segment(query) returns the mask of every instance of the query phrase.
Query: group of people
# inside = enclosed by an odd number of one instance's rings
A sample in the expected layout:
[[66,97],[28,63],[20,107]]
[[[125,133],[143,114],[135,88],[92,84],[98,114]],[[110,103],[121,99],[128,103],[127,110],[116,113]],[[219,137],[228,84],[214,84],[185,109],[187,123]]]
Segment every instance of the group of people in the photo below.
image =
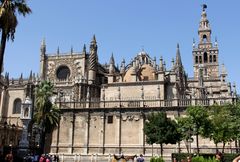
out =
[[39,162],[59,162],[59,157],[56,155],[42,154],[40,158],[39,157]]

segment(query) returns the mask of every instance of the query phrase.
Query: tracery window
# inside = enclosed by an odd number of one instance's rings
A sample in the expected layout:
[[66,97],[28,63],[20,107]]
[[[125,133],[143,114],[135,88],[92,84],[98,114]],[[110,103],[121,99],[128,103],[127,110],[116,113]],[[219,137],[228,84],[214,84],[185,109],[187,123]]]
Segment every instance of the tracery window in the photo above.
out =
[[66,80],[70,75],[70,70],[67,66],[63,65],[61,66],[57,69],[57,73],[56,74],[58,79],[62,80]]

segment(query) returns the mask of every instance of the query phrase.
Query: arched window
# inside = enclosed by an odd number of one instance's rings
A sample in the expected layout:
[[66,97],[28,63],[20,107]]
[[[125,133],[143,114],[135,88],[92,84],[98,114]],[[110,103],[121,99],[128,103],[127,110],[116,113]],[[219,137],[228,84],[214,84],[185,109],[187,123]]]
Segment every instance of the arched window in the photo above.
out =
[[198,64],[198,56],[195,56],[195,63]]
[[210,55],[210,64],[212,61],[212,55]]
[[21,108],[22,102],[20,98],[18,98],[14,100],[13,107],[13,114],[20,114],[21,112]]
[[56,74],[58,79],[62,80],[66,80],[70,75],[70,70],[67,66],[63,65],[61,66],[57,69],[57,73]]
[[216,62],[216,55],[213,55],[213,62]]
[[199,56],[199,62],[201,65],[202,61],[202,56]]
[[207,37],[204,33],[203,38],[203,43],[206,43],[207,41]]
[[204,54],[204,63],[207,63],[208,61],[208,56],[206,51]]

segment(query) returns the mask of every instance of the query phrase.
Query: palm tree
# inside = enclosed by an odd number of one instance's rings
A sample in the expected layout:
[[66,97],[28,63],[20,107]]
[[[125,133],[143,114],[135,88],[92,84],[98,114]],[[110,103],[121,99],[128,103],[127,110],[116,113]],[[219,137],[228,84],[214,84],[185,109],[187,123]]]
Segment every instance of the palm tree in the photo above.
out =
[[2,72],[3,64],[4,53],[6,44],[6,42],[10,37],[13,42],[14,38],[15,30],[18,23],[16,13],[17,12],[25,17],[26,15],[31,13],[31,10],[27,5],[25,0],[0,0],[0,29],[2,36],[1,34],[0,53],[0,72]]
[[55,127],[56,128],[58,125],[58,124],[60,117],[60,111],[56,105],[51,102],[51,98],[54,94],[54,87],[52,83],[48,81],[44,81],[40,83],[40,84],[36,89],[35,93],[36,97],[36,109],[34,115],[34,122],[35,122],[40,126],[41,130],[40,148],[43,152],[45,141],[45,137],[46,133],[51,133]]

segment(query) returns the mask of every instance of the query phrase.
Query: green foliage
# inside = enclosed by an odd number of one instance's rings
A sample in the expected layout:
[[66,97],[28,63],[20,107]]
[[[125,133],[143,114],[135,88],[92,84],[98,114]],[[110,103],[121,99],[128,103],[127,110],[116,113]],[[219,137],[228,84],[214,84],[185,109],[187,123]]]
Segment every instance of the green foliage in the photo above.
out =
[[3,34],[4,34],[8,37],[7,38],[11,37],[12,40],[14,40],[15,29],[18,23],[16,13],[17,12],[21,15],[26,16],[26,14],[30,14],[31,12],[31,10],[27,5],[25,0],[1,0],[0,3],[0,28]]
[[205,158],[202,156],[195,156],[197,157],[193,157],[191,162],[219,162],[214,158],[216,157],[211,157]]
[[31,10],[27,5],[25,0],[1,0],[0,3],[0,30],[1,34],[0,53],[0,71],[2,71],[4,55],[5,51],[6,43],[10,37],[13,42],[14,38],[15,32],[18,22],[16,13],[17,13],[24,16],[31,13]]
[[145,123],[144,130],[145,135],[146,133],[147,139],[147,143],[150,144],[156,143],[159,144],[164,144],[162,143],[169,144],[174,144],[180,140],[179,138],[179,134],[177,131],[177,126],[176,122],[167,117],[165,112],[161,112],[159,113],[152,113],[147,117],[148,121]]
[[162,157],[152,157],[150,160],[150,162],[165,162]]
[[236,122],[237,117],[234,113],[239,110],[237,110],[237,106],[235,110],[234,108],[235,106],[229,104],[221,106],[219,105],[214,105],[210,106],[210,111],[209,109],[210,114],[210,117],[212,125],[210,140],[211,138],[214,142],[216,144],[220,142],[224,143],[223,144],[223,151],[224,153],[224,148],[226,143],[236,139],[236,135],[234,134],[239,134],[235,131],[240,129],[236,127],[238,124]]
[[191,125],[191,127],[195,129],[196,130],[194,130],[196,134],[201,134],[199,135],[206,136],[208,134],[208,130],[212,129],[211,128],[210,119],[209,121],[209,116],[207,108],[200,106],[192,106],[188,107],[186,111],[187,111],[187,117],[189,118]]
[[53,93],[54,87],[52,83],[48,81],[44,81],[40,83],[40,85],[35,89],[36,99],[36,111],[34,114],[34,121],[38,124],[45,128],[48,133],[52,131],[52,129],[58,125],[58,123],[60,116],[60,111],[57,106],[52,103],[50,99],[53,95]]
[[186,112],[187,116],[178,118],[178,129],[181,133],[182,135],[182,139],[188,140],[192,138],[192,135],[196,135],[196,142],[197,148],[199,147],[198,143],[198,135],[200,135],[204,137],[208,137],[211,129],[212,127],[211,123],[209,119],[209,115],[207,110],[205,107],[199,106],[191,106],[187,108]]
[[[215,160],[215,154],[198,154],[200,155],[195,157],[193,154],[183,153],[173,153],[172,156],[172,160],[174,156],[177,160],[177,161],[181,161],[182,160],[186,161],[188,156],[191,156],[192,158],[192,162],[193,162],[193,159],[196,162],[200,162],[196,160],[200,160],[196,158],[199,157],[201,157],[201,159],[204,158],[206,160]],[[232,162],[234,158],[238,156],[238,154],[232,154],[228,153],[223,155],[224,157],[224,162]],[[214,162],[212,161],[206,161],[209,162]]]
[[[177,123],[169,118],[167,118],[167,116],[165,112],[159,112],[157,113],[152,113],[148,116],[144,126],[144,133],[145,133],[147,138],[146,139],[147,143],[150,144],[156,143],[161,145],[162,146],[162,144],[176,144],[176,142],[180,141],[180,135],[178,131],[177,130]],[[162,154],[162,147],[161,148],[161,156]]]

